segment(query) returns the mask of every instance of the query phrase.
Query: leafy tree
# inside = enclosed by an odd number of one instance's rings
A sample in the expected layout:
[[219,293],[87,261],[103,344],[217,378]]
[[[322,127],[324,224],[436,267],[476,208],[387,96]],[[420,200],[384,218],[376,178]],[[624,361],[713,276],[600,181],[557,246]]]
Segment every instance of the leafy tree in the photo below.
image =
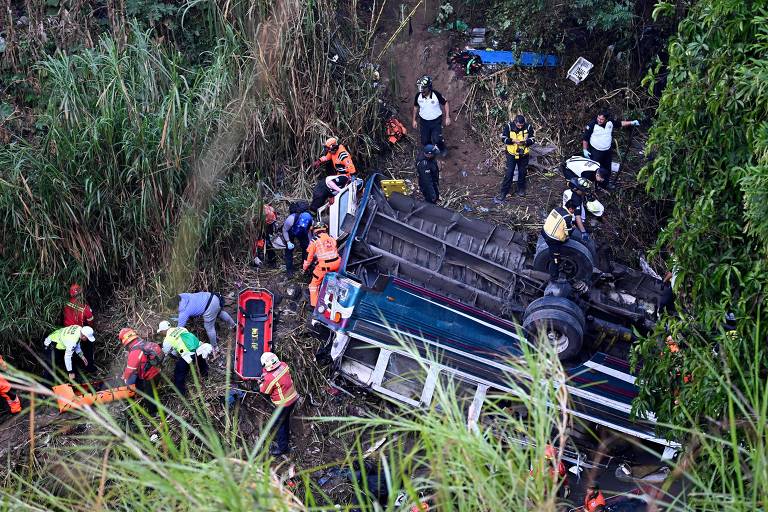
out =
[[[654,158],[641,173],[650,194],[657,198],[674,200],[674,210],[657,246],[671,251],[678,271],[675,286],[677,314],[669,316],[657,332],[635,348],[635,362],[642,362],[639,381],[642,393],[635,405],[639,411],[655,411],[662,422],[687,427],[733,424],[761,413],[738,405],[733,397],[741,397],[740,403],[763,403],[767,375],[768,351],[765,326],[768,321],[764,298],[768,283],[768,71],[768,10],[764,1],[704,0],[695,5],[670,41],[667,80],[648,143]],[[669,336],[681,349],[674,353],[662,342]],[[652,88],[663,68],[659,65],[647,80]],[[671,8],[670,4],[659,4],[657,14]],[[724,324],[728,313],[736,317],[730,326]]]

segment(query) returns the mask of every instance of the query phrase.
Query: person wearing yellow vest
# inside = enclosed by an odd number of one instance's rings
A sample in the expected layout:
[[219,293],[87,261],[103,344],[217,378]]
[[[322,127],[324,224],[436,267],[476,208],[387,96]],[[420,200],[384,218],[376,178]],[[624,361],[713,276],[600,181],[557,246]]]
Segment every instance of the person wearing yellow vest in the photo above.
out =
[[46,381],[53,383],[56,370],[63,364],[70,379],[75,377],[72,358],[73,354],[77,353],[84,366],[88,367],[88,360],[84,355],[80,345],[81,341],[86,341],[95,342],[94,330],[89,326],[74,325],[58,329],[45,338],[44,342],[46,358],[45,360],[46,366],[44,376]]
[[161,321],[158,327],[157,333],[163,336],[162,347],[163,353],[176,358],[176,362],[174,370],[174,385],[182,396],[186,396],[186,380],[189,374],[190,366],[194,364],[199,369],[201,377],[206,377],[208,373],[208,365],[206,360],[213,351],[213,346],[208,343],[203,343],[193,334],[183,327],[171,327],[168,321]]
[[[505,124],[501,137],[506,149],[506,173],[498,195],[494,199],[495,204],[503,203],[514,182],[518,183],[516,194],[521,197],[525,196],[526,186],[526,174],[529,161],[530,147],[535,143],[534,128],[528,123],[523,115],[518,115],[514,120]],[[517,171],[517,179],[515,179],[515,171]]]
[[580,217],[574,215],[576,207],[574,201],[571,199],[566,202],[565,207],[557,207],[552,210],[544,223],[541,234],[552,255],[555,266],[550,268],[550,273],[553,279],[557,279],[562,271],[561,251],[561,247],[566,243],[575,224],[582,233],[586,233]]
[[338,270],[340,266],[340,259],[336,240],[327,234],[328,228],[324,223],[318,222],[313,226],[312,231],[314,237],[309,245],[306,259],[303,264],[303,270],[306,272],[316,256],[317,264],[312,273],[312,279],[309,285],[310,301],[311,306],[315,307],[317,303],[319,288],[327,272],[334,272]]
[[270,455],[278,456],[289,452],[290,430],[290,418],[294,407],[299,397],[294,385],[289,367],[272,352],[264,352],[260,359],[263,371],[258,380],[260,393],[269,395],[272,402],[278,410],[278,416],[275,422],[276,434],[276,446],[270,450]]

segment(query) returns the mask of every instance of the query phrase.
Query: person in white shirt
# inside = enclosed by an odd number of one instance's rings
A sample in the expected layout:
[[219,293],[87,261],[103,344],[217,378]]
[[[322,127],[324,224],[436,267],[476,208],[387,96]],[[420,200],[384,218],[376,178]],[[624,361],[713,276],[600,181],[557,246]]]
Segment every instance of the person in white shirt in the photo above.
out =
[[[586,125],[582,138],[583,154],[585,157],[598,162],[602,168],[607,169],[607,178],[598,185],[604,188],[611,189],[610,179],[612,170],[612,134],[615,122],[607,111],[601,111],[590,123]],[[640,122],[637,120],[622,120],[620,123],[621,127],[639,126]]]
[[425,75],[416,82],[420,92],[414,98],[412,118],[412,128],[420,130],[421,145],[425,146],[431,144],[437,146],[441,156],[445,157],[447,153],[445,142],[442,133],[443,121],[446,127],[451,126],[449,102],[437,91],[432,89],[432,79]]

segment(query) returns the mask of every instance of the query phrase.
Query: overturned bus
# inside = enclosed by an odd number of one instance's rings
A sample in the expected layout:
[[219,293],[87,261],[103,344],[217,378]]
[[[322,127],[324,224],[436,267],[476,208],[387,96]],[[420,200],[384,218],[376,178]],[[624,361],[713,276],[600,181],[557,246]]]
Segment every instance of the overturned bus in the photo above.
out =
[[360,194],[356,184],[348,187],[325,215],[331,218],[331,231],[345,238],[341,268],[325,277],[311,323],[330,329],[330,353],[337,371],[346,379],[414,407],[431,405],[437,382],[450,377],[461,399],[468,401],[467,423],[482,421],[483,405],[489,397],[509,392],[512,379],[521,379],[509,361],[521,355],[522,343],[550,342],[562,361],[567,379],[551,385],[567,387],[570,414],[590,428],[601,426],[620,433],[660,445],[668,457],[679,445],[655,435],[655,417],[633,418],[629,414],[637,389],[626,358],[636,332],[646,332],[654,326],[665,285],[658,279],[612,261],[601,252],[576,240],[568,240],[562,251],[564,279],[550,280],[552,258],[541,238],[531,252],[526,233],[476,219],[395,192],[386,194],[379,175],[371,177]]

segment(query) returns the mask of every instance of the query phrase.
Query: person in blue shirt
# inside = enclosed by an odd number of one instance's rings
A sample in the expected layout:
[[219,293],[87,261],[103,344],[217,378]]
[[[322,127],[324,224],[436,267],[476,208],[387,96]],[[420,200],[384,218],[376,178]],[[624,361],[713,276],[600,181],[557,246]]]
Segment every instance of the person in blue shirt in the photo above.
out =
[[198,317],[203,317],[204,325],[210,344],[216,349],[217,347],[216,320],[221,319],[232,329],[236,328],[236,323],[228,313],[222,309],[222,303],[221,299],[217,294],[210,292],[199,292],[195,293],[183,293],[179,294],[179,304],[178,327],[185,327],[187,323],[191,318]]
[[293,258],[293,251],[298,243],[300,249],[302,260],[306,259],[307,250],[309,243],[309,232],[313,222],[312,215],[307,211],[298,211],[302,208],[294,208],[292,204],[291,212],[285,220],[282,229],[282,237],[286,244],[285,256],[286,274],[289,279],[293,277],[294,273]]

